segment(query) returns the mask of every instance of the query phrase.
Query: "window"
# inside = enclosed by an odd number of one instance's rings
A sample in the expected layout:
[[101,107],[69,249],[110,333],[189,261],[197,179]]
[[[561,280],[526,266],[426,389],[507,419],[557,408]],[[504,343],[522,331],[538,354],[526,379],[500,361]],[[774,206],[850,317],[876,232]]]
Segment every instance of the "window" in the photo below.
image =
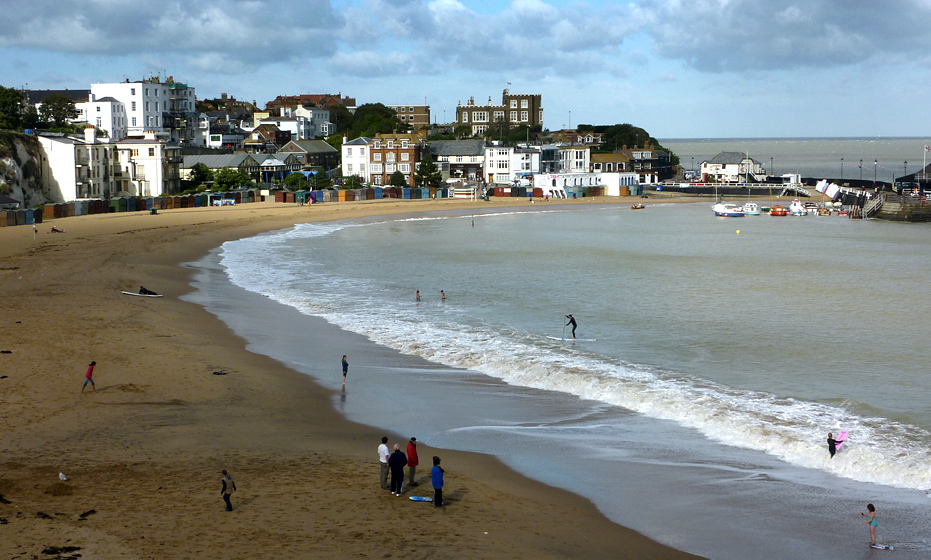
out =
[[102,125],[102,121],[101,117],[97,117],[96,120],[96,125],[99,129]]
[[455,160],[457,164],[458,163],[462,163],[463,161],[463,156],[456,156]]
[[414,107],[410,107],[409,110],[409,112],[413,113],[414,111]]
[[380,164],[372,164],[370,169],[372,173],[378,174],[382,173],[383,166],[379,163]]
[[349,147],[347,149],[347,157],[351,157],[352,155],[352,149],[353,148]]
[[467,123],[468,121],[468,113],[464,112],[462,114],[462,121],[463,123]]
[[508,161],[506,160],[498,160],[497,163],[496,168],[499,169],[508,169]]
[[155,149],[154,147],[150,147],[148,150],[148,153],[149,157],[154,157],[155,155]]
[[353,165],[351,163],[347,165],[347,172],[348,174],[352,174],[353,169]]
[[154,91],[156,97],[160,96],[159,95],[159,90],[157,87]]
[[409,161],[409,158],[410,154],[406,152],[404,152],[400,154],[401,156],[401,161]]
[[521,108],[524,109],[528,108],[528,100],[524,99],[525,100],[521,100]]
[[380,175],[376,175],[374,178],[374,184],[379,186],[383,184],[382,181],[382,176]]
[[387,149],[393,149],[394,147],[394,141],[392,140],[388,140],[387,143]]
[[410,172],[410,164],[399,164],[399,169],[402,173],[409,174]]
[[517,111],[510,111],[510,119],[508,119],[512,122],[516,122],[517,120]]
[[365,172],[365,164],[359,164],[359,173],[361,174]]
[[376,140],[376,142],[375,140],[373,146],[375,149],[379,149],[380,147],[380,141]]
[[359,156],[364,157],[365,155],[365,148],[363,147],[361,148],[359,148]]
[[403,149],[407,149],[409,145],[409,142],[406,140],[402,140],[401,144],[401,148]]
[[521,111],[521,121],[523,122],[527,122],[528,120],[528,111]]
[[145,96],[149,96],[149,90],[148,88],[144,88],[144,94]]
[[148,112],[149,112],[149,102],[145,102],[145,111]]
[[543,113],[542,108],[539,112],[539,114],[538,119],[541,124],[543,120]]
[[138,157],[139,154],[137,149],[133,149],[129,152],[131,152],[131,157]]
[[488,122],[488,111],[475,111],[472,115],[473,122]]
[[392,152],[388,152],[390,153],[386,153],[386,161],[389,162],[395,162],[396,160],[396,154]]
[[135,88],[131,88],[131,95],[135,96],[136,92]]
[[504,120],[505,116],[505,112],[503,111],[494,111],[493,116],[493,120],[496,122],[500,120]]
[[510,103],[510,108],[515,109],[517,108],[517,100],[511,100]]
[[136,111],[137,109],[136,105],[136,101],[132,101],[131,104],[131,109],[132,111]]
[[406,111],[406,107],[401,107],[400,110],[402,113]]
[[380,162],[382,159],[382,154],[380,153],[373,153],[373,161]]
[[96,109],[97,112],[101,112],[101,107],[99,106],[97,106]]
[[388,174],[394,173],[396,170],[396,165],[392,163],[390,163],[385,165],[385,172]]
[[505,183],[509,182],[509,174],[505,173],[497,173],[499,174],[495,174],[495,182],[500,183]]

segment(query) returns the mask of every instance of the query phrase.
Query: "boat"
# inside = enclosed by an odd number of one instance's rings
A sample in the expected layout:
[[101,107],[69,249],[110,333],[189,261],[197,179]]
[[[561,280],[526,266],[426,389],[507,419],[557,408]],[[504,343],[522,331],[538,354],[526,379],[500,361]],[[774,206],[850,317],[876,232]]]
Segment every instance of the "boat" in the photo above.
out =
[[783,206],[775,205],[770,210],[768,214],[771,216],[787,216],[789,213],[787,209]]
[[798,199],[794,199],[787,210],[794,216],[804,216],[808,214],[808,212],[804,205]]
[[731,203],[719,202],[712,206],[715,216],[724,217],[745,217],[745,213],[743,207]]
[[631,207],[632,210],[640,209],[644,209],[645,207],[643,203],[635,203],[637,204],[632,204]]
[[743,208],[746,215],[760,215],[761,213],[759,205],[754,202],[748,202],[743,205]]

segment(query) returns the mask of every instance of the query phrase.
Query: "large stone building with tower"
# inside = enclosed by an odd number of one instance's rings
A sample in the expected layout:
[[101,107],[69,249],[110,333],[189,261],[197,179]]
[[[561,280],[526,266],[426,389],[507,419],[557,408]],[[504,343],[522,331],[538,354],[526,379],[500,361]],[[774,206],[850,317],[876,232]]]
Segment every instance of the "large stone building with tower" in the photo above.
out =
[[524,125],[531,127],[543,125],[543,108],[540,94],[513,94],[504,88],[501,105],[493,104],[490,96],[487,105],[481,106],[475,104],[472,96],[466,105],[459,104],[456,110],[455,124],[471,126],[472,136],[482,134],[497,121],[506,121],[511,127]]

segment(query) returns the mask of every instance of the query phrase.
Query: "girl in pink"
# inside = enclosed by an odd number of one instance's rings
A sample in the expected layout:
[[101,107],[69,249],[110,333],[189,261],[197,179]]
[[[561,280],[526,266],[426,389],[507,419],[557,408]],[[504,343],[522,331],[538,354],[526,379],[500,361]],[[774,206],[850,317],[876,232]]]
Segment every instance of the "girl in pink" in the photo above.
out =
[[96,388],[92,377],[94,368],[97,362],[92,361],[89,366],[85,375],[85,381],[81,392],[83,393],[86,386],[89,382],[91,384],[95,394],[96,392]]

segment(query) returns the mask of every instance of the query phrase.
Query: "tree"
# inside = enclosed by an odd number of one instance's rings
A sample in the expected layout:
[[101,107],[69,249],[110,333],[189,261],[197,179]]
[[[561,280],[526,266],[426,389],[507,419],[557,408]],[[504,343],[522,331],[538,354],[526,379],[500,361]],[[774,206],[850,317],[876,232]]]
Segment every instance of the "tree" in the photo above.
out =
[[40,118],[37,109],[31,105],[26,108],[22,120],[22,124],[23,128],[31,129],[37,127],[40,121]]
[[7,88],[0,85],[0,129],[16,129],[20,127],[22,115],[22,111],[23,93],[13,88]]
[[283,182],[285,186],[294,191],[307,189],[308,181],[302,172],[296,171],[286,176]]
[[223,189],[229,189],[234,188],[251,183],[251,176],[246,172],[240,169],[224,168],[217,171],[213,176],[217,186]]
[[214,172],[203,163],[198,163],[192,166],[191,171],[190,181],[195,184],[201,184],[213,181]]
[[322,171],[318,171],[313,177],[312,183],[315,190],[322,190],[330,188],[333,184],[332,180],[329,175]]
[[358,107],[353,116],[349,136],[352,140],[361,136],[373,137],[381,133],[403,132],[409,130],[409,125],[403,123],[398,119],[395,111],[380,103],[364,104]]
[[343,182],[343,188],[348,189],[355,189],[364,187],[364,182],[362,178],[358,175],[352,175],[345,178]]
[[331,121],[336,127],[336,132],[340,135],[349,131],[353,120],[353,115],[345,105],[338,105],[330,108]]
[[74,102],[69,98],[62,94],[55,93],[50,95],[43,100],[40,107],[39,112],[42,119],[47,122],[53,122],[58,127],[64,127],[68,122],[77,117],[79,113],[75,107]]
[[414,183],[419,187],[431,187],[436,188],[441,186],[442,182],[442,175],[439,169],[435,164],[429,151],[427,151],[416,170],[414,174]]
[[389,185],[397,187],[408,187],[409,185],[404,175],[401,171],[396,171],[392,173],[389,179]]
[[470,126],[466,124],[459,124],[454,129],[454,133],[456,137],[460,139],[465,138],[470,138],[472,135],[472,130]]

